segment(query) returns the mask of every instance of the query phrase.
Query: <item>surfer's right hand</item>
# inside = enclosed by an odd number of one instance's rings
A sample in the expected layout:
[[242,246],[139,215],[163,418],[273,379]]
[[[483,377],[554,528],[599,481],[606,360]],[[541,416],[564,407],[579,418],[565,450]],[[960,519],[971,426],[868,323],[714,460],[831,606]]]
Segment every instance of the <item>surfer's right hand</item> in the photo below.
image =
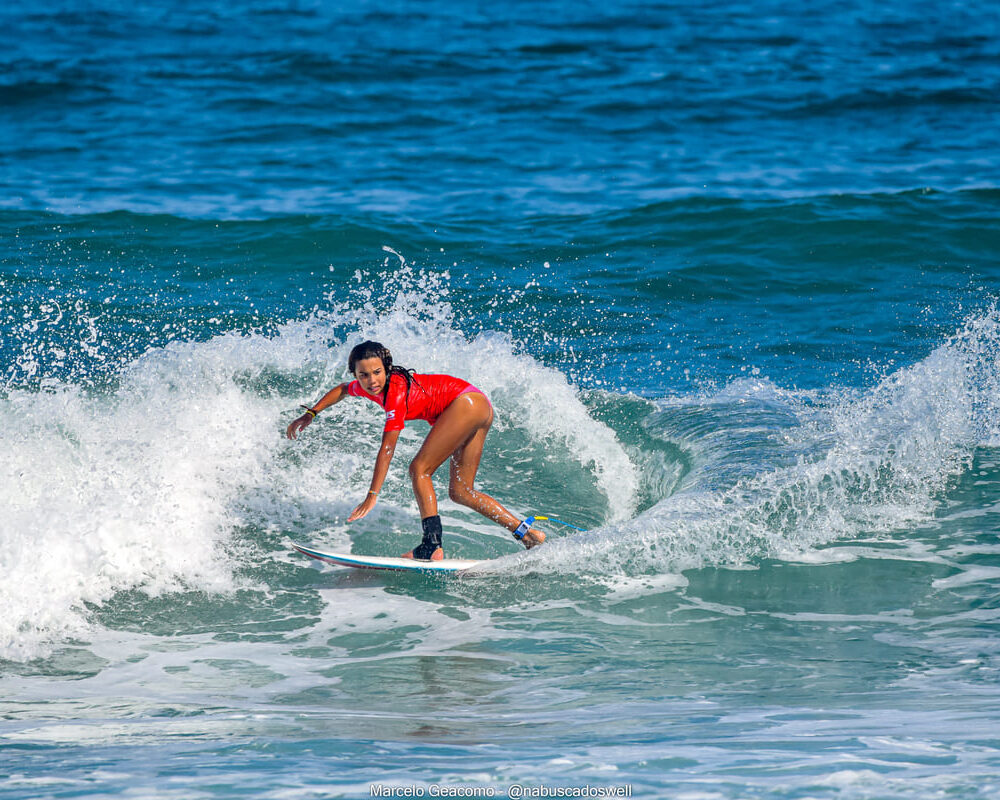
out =
[[347,520],[349,523],[365,517],[375,506],[377,501],[377,494],[370,490],[364,501],[356,507]]
[[294,420],[288,427],[286,431],[287,438],[294,440],[301,431],[311,423],[314,417],[307,413]]

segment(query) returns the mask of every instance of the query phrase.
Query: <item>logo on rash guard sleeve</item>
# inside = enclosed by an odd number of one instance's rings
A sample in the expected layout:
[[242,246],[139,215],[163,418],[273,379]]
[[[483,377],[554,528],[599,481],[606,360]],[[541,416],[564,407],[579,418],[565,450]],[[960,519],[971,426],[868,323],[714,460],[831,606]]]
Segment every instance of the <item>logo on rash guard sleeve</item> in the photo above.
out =
[[389,421],[393,420],[395,416],[395,410],[390,410],[386,412],[386,420]]

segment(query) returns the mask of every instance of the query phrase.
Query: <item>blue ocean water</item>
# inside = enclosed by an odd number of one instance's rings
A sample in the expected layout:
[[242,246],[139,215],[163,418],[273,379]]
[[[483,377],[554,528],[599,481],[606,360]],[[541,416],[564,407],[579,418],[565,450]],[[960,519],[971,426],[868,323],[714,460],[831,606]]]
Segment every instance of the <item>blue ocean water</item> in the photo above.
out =
[[[994,798],[1000,790],[1000,152],[997,148],[1000,10],[990,3],[592,3],[318,2],[58,2],[0,7],[0,798],[365,798],[390,789],[437,797],[629,789],[636,798]],[[497,560],[474,577],[445,580],[318,568],[291,550],[290,542],[387,555],[410,549],[420,532],[406,468],[428,428],[407,426],[376,512],[353,525],[344,520],[367,490],[381,423],[372,404],[341,403],[291,443],[282,434],[299,409],[346,377],[346,353],[365,337],[384,341],[402,365],[460,375],[488,392],[497,410],[478,482],[518,513],[547,513],[589,529],[581,534],[552,527],[546,546],[523,553],[504,531],[442,498],[448,554]]]

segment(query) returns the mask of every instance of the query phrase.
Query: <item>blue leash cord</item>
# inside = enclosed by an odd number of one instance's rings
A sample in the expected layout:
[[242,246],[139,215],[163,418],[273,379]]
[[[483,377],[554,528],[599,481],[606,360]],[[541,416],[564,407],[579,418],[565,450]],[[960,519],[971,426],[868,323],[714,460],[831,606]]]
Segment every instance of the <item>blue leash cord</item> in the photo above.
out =
[[514,537],[519,540],[523,539],[535,521],[540,520],[549,521],[557,523],[581,532],[585,532],[585,529],[553,517],[538,515],[530,516],[521,522],[513,532]]

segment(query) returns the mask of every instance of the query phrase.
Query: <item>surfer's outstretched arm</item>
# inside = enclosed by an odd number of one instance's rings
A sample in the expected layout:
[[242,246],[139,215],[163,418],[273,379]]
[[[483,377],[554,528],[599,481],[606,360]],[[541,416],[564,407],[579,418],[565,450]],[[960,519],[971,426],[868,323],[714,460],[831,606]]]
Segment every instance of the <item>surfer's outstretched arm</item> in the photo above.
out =
[[376,460],[369,492],[364,501],[356,507],[346,522],[353,522],[367,515],[376,505],[378,495],[384,482],[400,433],[399,429],[383,432],[382,440]]
[[312,422],[319,412],[339,402],[348,394],[347,390],[348,384],[342,383],[329,391],[313,406],[302,415],[291,423],[286,430],[286,434],[289,439],[296,439],[299,433]]

